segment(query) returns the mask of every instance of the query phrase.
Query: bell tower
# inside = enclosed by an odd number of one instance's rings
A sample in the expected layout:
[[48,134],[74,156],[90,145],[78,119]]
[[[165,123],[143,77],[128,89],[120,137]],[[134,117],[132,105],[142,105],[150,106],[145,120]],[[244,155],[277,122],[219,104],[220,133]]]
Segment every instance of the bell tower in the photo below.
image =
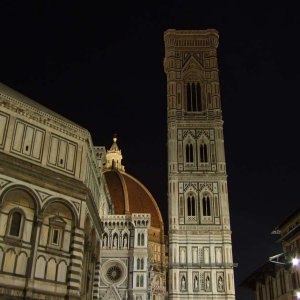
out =
[[213,29],[201,30],[180,30],[170,29],[164,32],[165,51],[164,68],[167,79],[167,111],[168,133],[168,211],[169,233],[169,299],[235,299],[235,294],[231,237],[224,144],[222,115],[220,99],[220,87],[218,74],[217,51],[219,36],[217,31]]

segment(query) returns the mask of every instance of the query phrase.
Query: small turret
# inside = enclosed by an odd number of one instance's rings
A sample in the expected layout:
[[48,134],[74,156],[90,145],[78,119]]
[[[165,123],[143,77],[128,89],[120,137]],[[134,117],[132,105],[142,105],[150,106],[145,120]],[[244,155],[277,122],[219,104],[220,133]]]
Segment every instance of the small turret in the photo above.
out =
[[117,143],[117,138],[116,133],[113,138],[113,143],[110,149],[110,150],[107,151],[106,156],[106,164],[105,168],[108,169],[117,169],[117,170],[125,172],[125,168],[122,164],[122,156],[121,151],[118,146]]

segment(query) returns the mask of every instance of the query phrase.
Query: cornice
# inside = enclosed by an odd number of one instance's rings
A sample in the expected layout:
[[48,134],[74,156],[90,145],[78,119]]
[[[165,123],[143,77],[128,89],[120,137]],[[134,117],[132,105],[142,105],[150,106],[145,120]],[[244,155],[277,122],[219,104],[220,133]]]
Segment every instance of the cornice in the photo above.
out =
[[0,107],[3,107],[21,116],[29,119],[68,135],[80,140],[84,140],[90,137],[90,134],[88,130],[69,120],[32,100],[32,99],[26,97],[1,83],[0,84]]
[[192,51],[194,47],[195,49],[204,48],[217,48],[218,46],[219,36],[218,31],[214,29],[198,30],[182,30],[170,29],[164,32],[164,36],[165,46],[167,50],[176,47],[176,49],[184,50],[186,49]]

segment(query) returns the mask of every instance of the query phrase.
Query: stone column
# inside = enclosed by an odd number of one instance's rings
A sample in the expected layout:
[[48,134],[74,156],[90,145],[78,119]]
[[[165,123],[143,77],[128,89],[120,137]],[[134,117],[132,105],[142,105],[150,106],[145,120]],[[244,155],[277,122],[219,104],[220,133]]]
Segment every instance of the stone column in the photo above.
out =
[[80,298],[81,286],[81,281],[85,279],[83,277],[82,279],[83,263],[84,241],[84,233],[82,229],[78,228],[74,228],[71,244],[70,250],[71,258],[68,270],[67,284],[68,292],[69,299]]

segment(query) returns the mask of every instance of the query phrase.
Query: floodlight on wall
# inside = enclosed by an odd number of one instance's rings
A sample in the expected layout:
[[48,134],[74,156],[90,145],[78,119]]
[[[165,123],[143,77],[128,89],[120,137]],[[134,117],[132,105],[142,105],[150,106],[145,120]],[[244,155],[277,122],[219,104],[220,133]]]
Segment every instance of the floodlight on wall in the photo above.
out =
[[281,264],[287,271],[291,266],[295,267],[299,265],[300,263],[300,259],[297,257],[291,257],[291,255],[285,253],[282,253],[269,257],[269,261],[276,264]]
[[[292,259],[292,264],[293,266],[297,266],[299,264],[300,260],[300,259],[296,257]],[[300,293],[299,296],[300,298]]]

